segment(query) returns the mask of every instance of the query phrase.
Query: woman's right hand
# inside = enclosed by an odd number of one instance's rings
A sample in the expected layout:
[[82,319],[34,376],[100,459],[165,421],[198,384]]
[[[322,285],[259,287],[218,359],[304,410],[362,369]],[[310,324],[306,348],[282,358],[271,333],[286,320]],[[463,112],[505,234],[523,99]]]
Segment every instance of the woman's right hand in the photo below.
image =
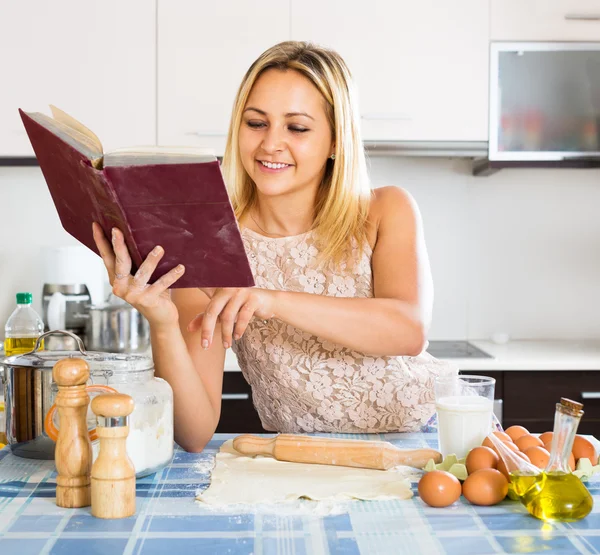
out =
[[139,267],[135,275],[131,275],[132,262],[121,231],[113,227],[112,236],[112,245],[107,239],[100,225],[93,222],[93,237],[108,272],[109,279],[114,295],[126,301],[139,311],[149,322],[153,326],[169,326],[178,323],[178,309],[172,301],[169,288],[184,274],[185,268],[181,265],[172,269],[153,284],[149,286],[148,281],[164,254],[162,247],[156,246]]

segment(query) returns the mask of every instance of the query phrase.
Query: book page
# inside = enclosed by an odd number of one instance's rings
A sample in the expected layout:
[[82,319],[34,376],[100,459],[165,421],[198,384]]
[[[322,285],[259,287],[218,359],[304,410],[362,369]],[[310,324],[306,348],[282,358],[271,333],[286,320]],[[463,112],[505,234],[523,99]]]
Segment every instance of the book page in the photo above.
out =
[[103,152],[103,148],[101,142],[97,136],[90,130],[73,117],[53,105],[50,105],[52,115],[55,120],[69,127],[86,136],[96,145],[96,149],[101,153]]
[[46,128],[55,135],[80,152],[90,160],[95,167],[101,167],[103,154],[98,148],[97,143],[84,134],[71,127],[40,112],[27,112],[26,114],[39,124]]
[[104,166],[123,166],[140,165],[163,164],[179,164],[212,162],[216,160],[216,157],[211,149],[192,147],[154,146],[145,146],[127,147],[114,150],[104,155]]

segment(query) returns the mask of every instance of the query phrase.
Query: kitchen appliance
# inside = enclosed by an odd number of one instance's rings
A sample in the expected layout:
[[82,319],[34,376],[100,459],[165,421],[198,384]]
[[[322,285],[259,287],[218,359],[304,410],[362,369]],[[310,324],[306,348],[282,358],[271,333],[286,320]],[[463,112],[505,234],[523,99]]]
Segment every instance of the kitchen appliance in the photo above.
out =
[[91,296],[87,286],[83,283],[77,284],[56,284],[44,283],[42,293],[42,300],[43,318],[47,330],[66,329],[79,336],[83,335],[87,322],[87,314],[89,307],[92,303]]
[[462,340],[434,340],[429,342],[426,351],[436,358],[476,358],[489,359],[493,357],[484,351],[478,348],[468,341]]
[[[42,315],[46,330],[67,330],[86,341],[85,335],[90,305],[101,302],[105,296],[104,292],[107,281],[106,271],[101,258],[83,245],[43,248],[42,293]],[[51,336],[45,346],[46,350],[72,350],[77,348],[76,344],[68,335]]]
[[492,42],[490,51],[489,158],[491,167],[524,166],[553,166],[576,167],[600,166],[600,42]]

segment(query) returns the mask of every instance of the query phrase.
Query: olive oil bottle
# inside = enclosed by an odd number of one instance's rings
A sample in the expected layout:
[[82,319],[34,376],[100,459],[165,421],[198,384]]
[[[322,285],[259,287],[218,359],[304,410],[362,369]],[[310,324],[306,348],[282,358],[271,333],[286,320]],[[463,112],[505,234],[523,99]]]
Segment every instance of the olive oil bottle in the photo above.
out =
[[550,460],[545,470],[536,476],[515,474],[510,474],[513,490],[518,495],[521,502],[533,516],[546,521],[574,521],[582,519],[592,511],[593,505],[593,499],[589,491],[578,477],[572,474],[568,463],[578,425],[583,413],[583,405],[568,399],[562,398],[560,403],[556,405],[555,419]]
[[[17,303],[17,307],[6,322],[4,346],[5,356],[9,356],[26,353],[33,350],[39,337],[44,333],[44,324],[42,319],[32,307],[32,293],[17,293],[16,297]],[[43,349],[43,342],[39,349]]]

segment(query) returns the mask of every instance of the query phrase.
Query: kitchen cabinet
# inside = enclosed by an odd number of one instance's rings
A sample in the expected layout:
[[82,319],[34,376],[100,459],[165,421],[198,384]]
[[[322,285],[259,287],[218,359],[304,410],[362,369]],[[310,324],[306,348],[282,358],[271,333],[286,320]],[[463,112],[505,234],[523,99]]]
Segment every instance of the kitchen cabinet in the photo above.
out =
[[246,381],[241,372],[224,372],[221,414],[216,433],[265,433],[256,410],[253,405],[250,386]]
[[520,0],[491,0],[491,40],[501,41],[600,41],[600,3],[596,0]]
[[156,76],[155,71],[155,0],[94,0],[83,3],[77,0],[50,2],[0,0],[0,56],[2,60],[2,87],[0,91],[0,156],[32,156],[33,152],[18,113],[18,108],[50,114],[48,104],[53,104],[77,118],[99,136],[105,149],[155,143]]
[[344,0],[291,0],[292,10],[291,27],[292,39],[313,41],[336,49],[346,61],[358,85],[363,138],[367,140],[444,141],[487,141],[489,2],[480,0],[456,0],[452,2],[393,0],[372,0],[368,2],[348,2]]
[[235,95],[243,77],[251,64],[263,51],[277,43],[289,39],[289,3],[276,0],[260,0],[254,3],[243,0],[231,0],[207,4],[193,0],[158,0],[158,143],[164,145],[186,145],[213,148],[218,155],[223,153]]
[[522,425],[534,433],[552,431],[554,424],[555,406],[562,396],[584,404],[584,412],[577,433],[600,436],[600,371],[570,371],[506,371],[502,372],[478,371],[461,372],[465,374],[488,375],[496,379],[496,399],[503,399],[503,415],[502,424],[505,429],[513,425]]

